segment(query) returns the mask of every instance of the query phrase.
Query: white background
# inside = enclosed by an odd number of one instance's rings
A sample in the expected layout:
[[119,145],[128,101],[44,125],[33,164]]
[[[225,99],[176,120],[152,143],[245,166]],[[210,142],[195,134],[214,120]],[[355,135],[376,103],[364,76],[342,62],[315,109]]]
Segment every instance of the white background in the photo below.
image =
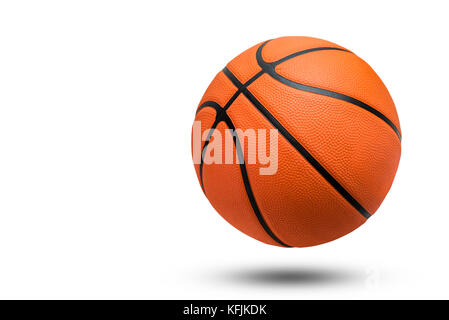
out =
[[[448,298],[449,273],[448,245],[449,239],[447,123],[449,114],[448,95],[449,66],[447,33],[448,27],[446,1],[229,1],[3,1],[0,6],[0,298],[135,298],[139,299],[178,298],[294,299],[333,298]],[[205,89],[216,73],[233,57],[258,42],[285,35],[306,35],[330,40],[350,49],[369,62],[385,82],[396,103],[403,132],[403,151],[398,173],[390,193],[374,217],[350,235],[325,245],[304,249],[283,249],[262,244],[242,234],[226,223],[212,208],[202,193],[191,162],[190,131],[196,107]]]

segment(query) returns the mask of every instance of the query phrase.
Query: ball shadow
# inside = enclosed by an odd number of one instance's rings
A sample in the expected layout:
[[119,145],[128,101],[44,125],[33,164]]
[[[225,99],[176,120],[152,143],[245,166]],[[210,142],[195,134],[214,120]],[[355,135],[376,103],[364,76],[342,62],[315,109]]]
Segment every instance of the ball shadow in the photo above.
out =
[[232,270],[219,274],[220,279],[228,282],[232,282],[236,284],[257,285],[297,286],[319,286],[354,283],[360,283],[364,281],[364,275],[356,270],[345,270],[332,268],[312,267],[281,267],[271,266],[273,267],[255,268],[249,268],[241,270]]

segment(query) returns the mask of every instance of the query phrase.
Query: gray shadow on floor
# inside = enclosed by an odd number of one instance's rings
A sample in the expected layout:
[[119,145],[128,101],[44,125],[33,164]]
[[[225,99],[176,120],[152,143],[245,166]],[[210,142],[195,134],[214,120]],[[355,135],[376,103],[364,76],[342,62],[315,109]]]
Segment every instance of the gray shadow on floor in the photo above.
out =
[[257,267],[222,271],[215,275],[219,280],[242,285],[244,284],[248,285],[291,286],[323,286],[343,284],[362,284],[366,279],[366,275],[358,270],[346,270],[333,268],[313,267],[289,267],[271,266],[269,267]]

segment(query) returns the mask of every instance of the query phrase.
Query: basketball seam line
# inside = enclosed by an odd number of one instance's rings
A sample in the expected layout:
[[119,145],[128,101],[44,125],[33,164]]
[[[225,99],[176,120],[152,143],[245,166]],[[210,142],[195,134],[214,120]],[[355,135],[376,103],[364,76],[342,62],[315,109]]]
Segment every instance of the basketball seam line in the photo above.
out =
[[[247,172],[242,149],[238,137],[234,133],[233,139],[240,162],[240,166],[242,177],[246,192],[252,208],[259,222],[268,235],[274,240],[281,245],[287,247],[291,247],[285,243],[278,238],[272,231],[263,217],[255,199],[255,197],[250,184],[249,177]],[[230,129],[235,131],[235,127],[232,122],[229,116],[225,113],[224,121]]]
[[402,137],[399,130],[391,120],[378,110],[363,102],[357,99],[347,95],[329,90],[317,87],[302,84],[286,78],[276,72],[275,67],[281,63],[300,55],[310,52],[322,50],[338,50],[348,52],[350,51],[343,49],[331,47],[323,47],[304,50],[290,55],[271,63],[264,61],[262,55],[262,48],[271,40],[269,40],[260,45],[256,53],[256,60],[261,68],[274,79],[288,86],[299,90],[313,93],[326,96],[347,102],[359,107],[373,114],[385,122],[390,127],[391,127],[401,142]]
[[205,193],[205,190],[203,184],[203,156],[210,141],[210,139],[212,135],[215,128],[218,124],[217,119],[218,121],[218,116],[222,109],[220,105],[217,103],[213,101],[206,101],[198,107],[196,114],[201,110],[206,107],[210,107],[216,110],[216,118],[210,129],[208,136],[207,136],[204,144],[201,151],[201,155],[199,171],[200,175],[200,183],[204,193]]
[[[257,99],[249,90],[248,88],[244,88],[242,93],[256,109],[264,115],[264,116],[286,139],[318,172],[334,189],[364,217],[368,219],[371,215],[330,173],[291,135],[288,131]],[[234,84],[238,88],[243,84],[239,81],[226,66],[223,71]]]
[[[243,182],[247,196],[253,211],[260,224],[266,233],[277,243],[285,247],[291,247],[279,239],[272,231],[263,217],[255,199],[249,180],[249,177],[247,172],[242,149],[241,148],[240,142],[237,136],[233,134],[233,140],[240,163],[239,165]],[[220,122],[225,122],[229,129],[235,130],[235,126],[224,108],[223,108],[217,103],[213,101],[206,101],[199,107],[197,112],[206,107],[211,107],[215,109],[217,113],[216,115],[216,119],[213,124],[207,137],[201,153],[200,172],[200,182],[204,193],[206,193],[203,182],[203,175],[202,171],[204,154],[213,132]]]
[[[284,62],[301,55],[312,52],[327,50],[334,50],[348,52],[350,53],[350,51],[342,48],[334,47],[315,47],[317,48],[312,48],[293,53],[287,56],[276,61],[269,63],[274,67]],[[267,40],[263,45],[268,42]]]

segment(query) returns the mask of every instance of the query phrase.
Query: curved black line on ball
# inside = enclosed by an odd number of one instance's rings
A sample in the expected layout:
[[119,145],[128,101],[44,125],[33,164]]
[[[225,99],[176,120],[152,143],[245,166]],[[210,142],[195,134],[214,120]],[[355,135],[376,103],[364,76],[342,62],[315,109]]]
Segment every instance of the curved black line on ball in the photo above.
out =
[[[318,172],[329,184],[361,214],[367,219],[372,215],[347,191],[324,167],[301,145],[275,117],[267,110],[247,88],[244,88],[242,92],[245,97],[252,103],[255,108],[261,112],[264,116],[279,132]],[[238,88],[242,85],[240,81],[226,68],[225,68],[224,72],[233,83]]]
[[323,50],[338,50],[348,52],[349,51],[338,48],[328,47],[314,48],[305,50],[292,54],[273,63],[265,62],[262,56],[262,48],[270,41],[265,41],[258,49],[256,53],[256,58],[260,67],[274,79],[288,86],[304,91],[318,94],[341,100],[357,106],[373,114],[382,120],[393,129],[400,141],[401,139],[401,133],[391,120],[379,111],[376,109],[361,101],[350,96],[329,90],[302,84],[288,79],[275,72],[275,67],[281,63],[300,55],[311,52]]
[[202,148],[201,152],[200,165],[199,169],[200,173],[200,183],[204,193],[205,193],[205,191],[203,183],[203,170],[204,160],[203,162],[204,155],[213,133],[216,127],[221,120],[217,121],[222,117],[218,116],[223,113],[223,108],[217,103],[213,101],[206,101],[199,106],[196,112],[197,115],[202,109],[203,109],[207,107],[213,108],[216,112],[216,117],[214,122],[211,127],[205,142]]
[[268,235],[275,241],[279,244],[285,247],[291,247],[279,239],[273,232],[267,224],[261,213],[254,196],[250,183],[248,174],[246,168],[243,152],[240,142],[236,133],[235,132],[236,129],[232,121],[226,113],[223,121],[225,122],[229,129],[234,130],[233,139],[239,161],[239,165],[241,172],[242,177],[246,192],[252,208],[260,224]]
[[196,114],[200,113],[198,112],[207,107],[208,107],[212,108],[217,111],[217,114],[222,108],[219,104],[214,101],[207,101],[203,103],[197,108]]
[[[229,108],[236,99],[242,92],[242,90],[248,86],[266,72],[263,70],[262,70],[259,72],[251,78],[239,88],[226,104],[223,109],[226,110]],[[223,70],[222,70],[223,72],[225,71]]]
[[[279,239],[271,230],[263,217],[255,199],[249,180],[244,159],[243,153],[240,142],[236,134],[233,135],[233,140],[239,160],[239,165],[245,189],[251,206],[260,224],[267,234],[276,242],[282,246],[287,247],[291,247]],[[203,175],[204,155],[206,151],[214,130],[222,121],[225,122],[229,129],[234,130],[235,133],[235,127],[232,121],[224,109],[217,103],[213,101],[206,101],[197,108],[197,113],[204,108],[211,107],[217,111],[216,118],[210,129],[210,131],[203,146],[201,154],[200,171],[200,181],[203,192],[206,194],[203,182]],[[254,81],[260,75],[251,80],[251,79],[247,82],[247,86],[249,81]],[[236,92],[237,96],[243,91],[239,90]],[[235,97],[230,104],[228,101],[229,107],[235,99]],[[245,88],[243,84],[241,88]]]
[[[342,48],[334,47],[318,47],[309,49],[297,52],[289,55],[276,61],[269,63],[275,66],[276,66],[282,63],[298,56],[306,54],[312,52],[328,50],[334,50],[348,52],[350,53],[350,51]],[[267,42],[266,42],[262,45],[264,46]]]

